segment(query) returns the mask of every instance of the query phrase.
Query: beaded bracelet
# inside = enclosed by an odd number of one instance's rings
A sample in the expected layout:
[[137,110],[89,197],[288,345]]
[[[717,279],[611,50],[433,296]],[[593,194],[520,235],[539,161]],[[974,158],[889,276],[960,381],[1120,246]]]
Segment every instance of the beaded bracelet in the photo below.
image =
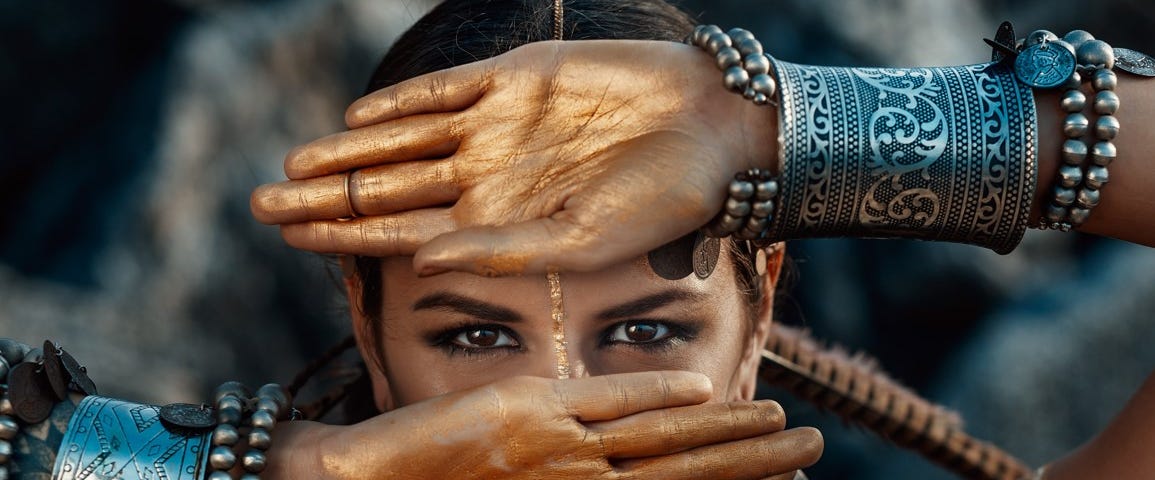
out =
[[22,363],[26,356],[32,349],[27,345],[7,339],[0,339],[0,480],[11,478],[9,468],[14,452],[13,444],[20,430],[20,426],[15,417],[15,411],[9,395],[9,374],[14,367]]
[[217,410],[217,425],[211,436],[212,451],[209,456],[210,474],[208,480],[231,480],[230,472],[236,465],[238,459],[236,449],[240,439],[240,428],[246,426],[251,427],[247,437],[249,450],[240,455],[241,465],[246,473],[241,476],[239,480],[256,480],[267,465],[266,453],[272,443],[272,432],[279,418],[295,419],[296,415],[292,407],[291,395],[278,384],[266,384],[259,389],[255,398],[247,387],[238,382],[226,382],[217,388],[214,398]]

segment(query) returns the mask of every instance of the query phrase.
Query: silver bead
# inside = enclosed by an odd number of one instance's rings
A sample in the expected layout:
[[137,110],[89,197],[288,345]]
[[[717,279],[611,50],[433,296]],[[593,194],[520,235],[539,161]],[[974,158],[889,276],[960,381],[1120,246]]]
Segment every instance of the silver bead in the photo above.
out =
[[771,64],[769,59],[763,54],[754,54],[743,57],[743,65],[746,70],[752,77],[767,74],[770,70]]
[[773,78],[766,74],[760,74],[751,78],[750,83],[750,87],[756,92],[768,96],[774,96],[776,92],[776,83]]
[[739,200],[747,200],[753,197],[755,193],[755,185],[751,182],[734,179],[730,182],[728,191],[729,197]]
[[762,45],[758,40],[750,38],[737,43],[737,47],[744,58],[752,54],[763,54],[763,49]]
[[753,102],[757,105],[762,106],[771,104],[771,97],[761,93],[757,93],[753,98]]
[[705,46],[711,54],[715,55],[724,48],[733,46],[730,37],[722,33],[715,33],[717,34],[712,34],[707,38]]
[[764,218],[751,217],[747,221],[745,228],[750,231],[755,233],[759,233],[765,230],[768,225],[768,219]]
[[741,228],[744,221],[744,217],[737,217],[724,213],[718,223],[719,227],[727,233],[731,233],[735,232]]
[[1063,85],[1063,88],[1068,90],[1077,89],[1081,88],[1082,79],[1082,75],[1077,72],[1072,72],[1072,74]]
[[751,212],[753,216],[761,218],[767,218],[772,214],[775,206],[773,200],[766,200],[753,203]]
[[745,99],[753,101],[758,94],[758,92],[748,85],[742,94]]
[[214,471],[209,475],[208,480],[232,480],[231,475],[227,472],[218,471]]
[[24,356],[31,347],[13,339],[5,338],[0,338],[0,355],[7,361],[9,365],[14,365],[21,362]]
[[732,40],[736,44],[748,39],[756,39],[753,33],[745,29],[739,28],[733,28],[725,33],[730,36]]
[[1117,86],[1117,75],[1112,71],[1108,69],[1097,69],[1092,75],[1091,81],[1093,88],[1099,91],[1108,90],[1114,90]]
[[1090,152],[1092,163],[1097,166],[1107,166],[1116,158],[1117,154],[1116,148],[1112,142],[1106,141],[1100,141],[1093,145]]
[[1088,41],[1094,40],[1094,37],[1088,32],[1081,30],[1074,30],[1064,35],[1063,40],[1075,47],[1076,49],[1084,43]]
[[14,419],[6,415],[0,417],[0,440],[13,440],[19,431],[19,426]]
[[1095,127],[1096,137],[1100,140],[1113,140],[1117,135],[1120,128],[1120,124],[1117,118],[1113,115],[1103,115],[1097,118]]
[[724,84],[727,89],[739,93],[744,91],[750,79],[749,74],[739,66],[733,66],[727,69],[726,68],[723,78]]
[[1077,62],[1083,66],[1091,66],[1104,68],[1109,70],[1113,68],[1115,60],[1113,49],[1109,44],[1100,40],[1090,40],[1079,45],[1076,50]]
[[0,480],[8,480],[10,479],[9,475],[9,471],[7,467],[0,465]]
[[1098,205],[1100,198],[1100,192],[1096,189],[1085,188],[1080,190],[1077,195],[1076,204],[1079,208],[1093,209],[1094,207]]
[[1067,188],[1057,185],[1054,190],[1054,194],[1053,203],[1060,206],[1067,207],[1074,203],[1076,196],[1076,191],[1071,188]]
[[257,409],[269,411],[275,418],[281,418],[283,413],[286,409],[284,408],[277,402],[273,398],[263,397],[258,397]]
[[214,393],[213,399],[215,403],[219,405],[219,403],[224,397],[231,396],[237,397],[242,399],[246,399],[252,396],[251,391],[242,383],[235,381],[229,381],[218,386]]
[[1065,119],[1063,125],[1063,132],[1067,137],[1072,139],[1079,138],[1085,135],[1089,126],[1089,121],[1086,116],[1081,113],[1070,113]]
[[1062,96],[1060,105],[1065,112],[1070,113],[1076,113],[1080,112],[1084,109],[1086,102],[1086,97],[1083,92],[1077,89],[1071,89],[1065,91]]
[[1068,42],[1060,39],[1056,39],[1056,40],[1049,42],[1048,45],[1054,47],[1060,47],[1065,49],[1072,54],[1073,57],[1076,53],[1076,50],[1074,46]]
[[267,430],[272,430],[276,424],[276,419],[268,411],[258,410],[252,414],[251,423],[254,428],[263,428]]
[[243,418],[243,414],[242,409],[230,407],[228,408],[221,408],[217,410],[217,419],[219,424],[239,425]]
[[265,454],[258,450],[250,450],[245,452],[242,458],[242,465],[247,472],[254,473],[260,473],[266,468],[267,462]]
[[215,470],[228,470],[234,467],[236,462],[236,455],[229,447],[217,446],[212,449],[209,456],[210,464]]
[[1070,209],[1068,215],[1068,219],[1071,226],[1077,227],[1084,223],[1090,215],[1090,209],[1075,207]]
[[1062,149],[1062,157],[1065,164],[1080,166],[1083,162],[1087,155],[1088,151],[1086,144],[1083,141],[1075,139],[1069,139],[1064,142]]
[[1048,205],[1044,214],[1044,218],[1051,223],[1058,223],[1065,220],[1067,213],[1067,207],[1051,204]]
[[12,458],[13,452],[13,448],[11,443],[7,441],[0,440],[0,464],[4,464],[8,462]]
[[1025,40],[1025,45],[1028,46],[1040,44],[1046,42],[1051,42],[1059,39],[1058,36],[1051,32],[1046,30],[1037,30],[1029,33]]
[[738,50],[732,47],[725,47],[718,52],[715,56],[716,64],[719,69],[724,70],[730,67],[741,64],[742,59]]
[[14,415],[14,408],[10,400],[7,395],[0,395],[0,415],[10,416]]
[[1085,184],[1089,187],[1095,189],[1100,189],[1109,182],[1108,168],[1101,166],[1095,165],[1088,168],[1085,177]]
[[758,182],[756,185],[755,199],[762,201],[769,200],[778,195],[778,185],[776,181],[772,180]]
[[725,204],[725,212],[730,215],[736,217],[744,217],[750,214],[752,208],[750,202],[738,200],[733,198],[728,198]]
[[255,474],[249,473],[245,473],[240,476],[238,480],[260,480],[260,476]]
[[213,446],[228,446],[230,447],[237,444],[240,438],[238,430],[232,425],[226,423],[217,426],[213,431],[211,438],[211,442]]
[[266,430],[262,428],[255,428],[249,433],[248,440],[248,446],[262,450],[267,450],[271,445],[271,434]]
[[1096,93],[1094,101],[1094,110],[1097,114],[1104,115],[1113,115],[1117,112],[1120,105],[1120,101],[1119,98],[1115,92],[1108,90],[1103,90]]
[[1081,184],[1083,177],[1082,169],[1080,167],[1072,165],[1062,165],[1059,170],[1060,182],[1060,186],[1067,188],[1074,188]]
[[9,364],[7,360],[0,356],[0,381],[6,381],[6,379],[10,370]]
[[704,47],[709,37],[713,34],[721,34],[723,33],[720,28],[715,25],[698,25],[695,29],[692,35],[693,44],[700,47]]

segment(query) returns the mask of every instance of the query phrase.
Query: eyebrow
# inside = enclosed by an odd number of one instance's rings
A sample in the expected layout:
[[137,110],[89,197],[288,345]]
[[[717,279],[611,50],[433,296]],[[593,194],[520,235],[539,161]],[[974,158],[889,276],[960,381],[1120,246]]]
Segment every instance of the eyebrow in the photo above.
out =
[[524,320],[520,314],[510,309],[490,303],[460,295],[443,291],[439,291],[425,296],[416,301],[412,306],[412,311],[427,310],[453,311],[485,320],[506,323],[518,323]]
[[680,289],[670,289],[658,293],[640,298],[599,312],[596,316],[597,320],[605,321],[643,315],[652,311],[679,301],[696,301],[705,298],[706,294]]

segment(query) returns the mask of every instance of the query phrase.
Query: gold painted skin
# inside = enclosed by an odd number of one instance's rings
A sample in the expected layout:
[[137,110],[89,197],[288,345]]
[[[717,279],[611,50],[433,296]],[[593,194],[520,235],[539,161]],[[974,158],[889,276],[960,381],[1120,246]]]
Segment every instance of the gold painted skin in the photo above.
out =
[[550,298],[551,316],[553,323],[553,336],[556,361],[557,379],[563,379],[572,378],[572,373],[567,351],[568,347],[565,335],[565,316],[564,299],[561,282],[560,273],[556,271],[551,271],[546,274]]

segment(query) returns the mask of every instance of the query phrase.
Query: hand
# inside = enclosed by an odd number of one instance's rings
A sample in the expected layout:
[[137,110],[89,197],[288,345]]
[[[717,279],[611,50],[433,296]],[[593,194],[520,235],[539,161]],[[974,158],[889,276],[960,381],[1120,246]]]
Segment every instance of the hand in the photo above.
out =
[[337,427],[299,421],[280,427],[269,458],[271,478],[324,478],[347,479],[403,478],[545,478],[634,479],[761,478],[790,472],[814,464],[822,453],[821,435],[812,428],[783,429],[786,421],[779,405],[771,401],[704,404],[713,390],[706,376],[687,372],[644,372],[570,380],[518,377],[410,405],[350,427]]
[[[706,224],[722,206],[728,181],[736,171],[767,163],[774,156],[775,114],[725,90],[712,59],[696,48],[669,42],[621,41],[536,42],[491,59],[415,78],[364,97],[348,108],[347,122],[352,129],[296,148],[286,159],[285,169],[290,181],[259,187],[252,195],[253,214],[262,222],[281,224],[284,239],[295,247],[322,252],[377,256],[414,255],[414,268],[425,275],[450,270],[496,275],[542,272],[549,268],[590,271],[632,258]],[[344,186],[346,171],[352,171],[349,188],[352,208],[364,217],[341,223],[335,219],[349,215]]]

